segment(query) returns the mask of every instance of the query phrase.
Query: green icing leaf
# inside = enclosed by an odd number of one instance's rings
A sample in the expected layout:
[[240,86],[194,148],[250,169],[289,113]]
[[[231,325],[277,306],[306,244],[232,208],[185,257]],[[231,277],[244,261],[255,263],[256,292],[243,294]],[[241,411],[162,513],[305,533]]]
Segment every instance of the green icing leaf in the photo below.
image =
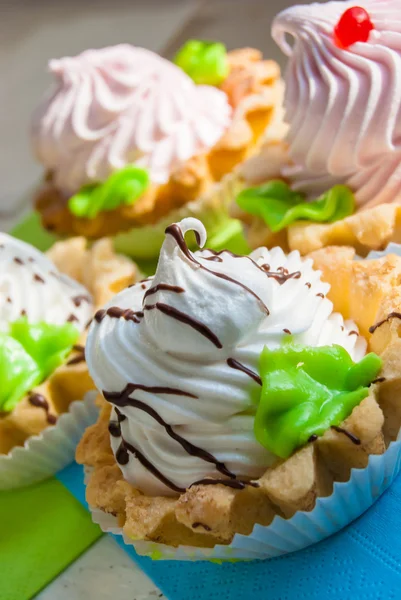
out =
[[14,322],[10,326],[10,333],[11,337],[19,342],[25,350],[36,362],[40,369],[44,379],[60,365],[61,365],[74,344],[76,343],[79,337],[79,332],[75,326],[69,322],[62,325],[55,325],[43,322],[31,324],[24,318]]
[[54,325],[46,323],[29,324],[26,318],[22,318],[10,325],[9,332],[0,334],[0,376],[2,383],[0,390],[0,411],[11,411],[30,389],[44,380],[62,363],[79,337],[79,333],[75,326],[69,323],[62,325]]
[[354,213],[355,202],[353,192],[345,185],[336,185],[318,199],[311,202],[304,202],[304,196],[291,190],[287,184],[280,180],[273,180],[261,186],[247,189],[241,192],[236,200],[241,209],[250,214],[262,218],[268,226],[272,232],[278,232],[295,222],[299,220],[306,220],[318,222],[334,222]]
[[354,363],[346,350],[339,345],[316,347],[301,346],[290,343],[283,345],[280,349],[269,350],[266,346],[260,356],[260,373],[262,380],[262,391],[255,419],[254,428],[256,439],[272,453],[282,458],[287,458],[298,448],[305,444],[312,435],[321,435],[332,426],[338,426],[368,394],[368,386],[375,379],[381,368],[383,362],[375,353],[368,354],[358,363]]
[[196,84],[203,84],[216,86],[226,79],[229,71],[226,48],[222,43],[208,41],[194,40],[188,40],[180,49],[174,58],[174,63],[190,76]]
[[68,204],[70,212],[78,217],[83,218],[94,219],[101,211],[111,211],[122,205],[128,205],[132,204],[145,192],[148,187],[150,182],[148,172],[144,169],[131,165],[129,165],[121,169],[112,173],[106,181],[102,183],[83,186],[78,193],[70,198]]
[[38,384],[41,380],[41,374],[40,369],[36,363],[24,349],[20,343],[6,334],[0,333],[0,378],[1,382],[0,391],[0,411],[12,411],[17,404],[29,389]]

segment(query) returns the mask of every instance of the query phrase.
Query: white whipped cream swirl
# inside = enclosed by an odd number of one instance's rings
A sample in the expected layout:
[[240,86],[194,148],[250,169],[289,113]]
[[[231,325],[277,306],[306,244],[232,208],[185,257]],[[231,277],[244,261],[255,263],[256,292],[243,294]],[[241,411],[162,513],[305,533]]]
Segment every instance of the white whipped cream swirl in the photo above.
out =
[[93,307],[91,296],[83,286],[66,276],[58,272],[53,263],[43,254],[33,247],[6,234],[0,232],[0,332],[7,332],[9,324],[25,315],[30,323],[45,322],[58,325],[70,322],[82,332],[92,315]]
[[[273,37],[289,58],[286,76],[285,108],[291,159],[298,166],[295,179],[297,187],[313,194],[314,188],[321,190],[327,176],[348,183],[355,191],[358,204],[366,207],[385,201],[401,201],[399,178],[401,159],[401,5],[399,0],[365,0],[358,5],[367,10],[374,26],[367,42],[358,42],[346,49],[339,48],[334,41],[334,29],[342,14],[356,3],[339,1],[295,6],[281,12],[274,20],[272,30]],[[293,47],[287,41],[285,35],[293,37]]]
[[[355,361],[361,359],[366,349],[366,341],[356,334],[356,325],[333,313],[332,303],[325,296],[330,286],[320,280],[320,272],[313,269],[311,260],[303,260],[297,251],[285,256],[281,249],[258,249],[249,257],[239,257],[225,251],[217,255],[207,249],[192,254],[184,243],[186,231],[195,230],[201,247],[206,242],[206,233],[201,221],[189,218],[167,228],[155,277],[122,291],[95,318],[89,333],[86,349],[87,365],[97,387],[117,409],[113,408],[111,420],[111,444],[126,480],[149,495],[171,495],[206,477],[227,478],[216,464],[190,452],[177,440],[177,436],[208,453],[238,477],[258,478],[275,459],[254,437],[253,426],[260,386],[258,374],[259,357],[263,347],[279,348],[285,336],[292,335],[295,342],[315,346],[335,343],[345,347]],[[121,451],[122,437],[129,452]]]
[[112,172],[132,163],[149,170],[152,182],[160,184],[165,183],[173,170],[190,158],[212,148],[220,139],[231,122],[231,111],[226,94],[210,86],[198,86],[177,66],[150,51],[125,44],[98,50],[88,50],[77,56],[50,61],[49,67],[57,82],[34,115],[32,132],[34,151],[44,166],[53,173],[54,182],[59,189],[67,194],[75,193],[84,184],[105,180]]

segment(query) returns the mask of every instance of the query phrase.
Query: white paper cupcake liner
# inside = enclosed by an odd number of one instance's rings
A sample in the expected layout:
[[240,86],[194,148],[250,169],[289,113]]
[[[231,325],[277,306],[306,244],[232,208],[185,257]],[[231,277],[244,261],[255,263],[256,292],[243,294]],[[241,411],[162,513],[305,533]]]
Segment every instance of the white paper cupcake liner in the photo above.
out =
[[96,422],[98,415],[98,409],[95,403],[97,392],[93,391],[87,393],[83,400],[76,401],[71,404],[68,412],[61,415],[58,419],[56,425],[46,428],[40,435],[30,436],[23,446],[14,447],[7,455],[0,455],[0,490],[9,490],[27,486],[44,480],[51,476],[71,463],[74,459],[76,447],[86,428]]

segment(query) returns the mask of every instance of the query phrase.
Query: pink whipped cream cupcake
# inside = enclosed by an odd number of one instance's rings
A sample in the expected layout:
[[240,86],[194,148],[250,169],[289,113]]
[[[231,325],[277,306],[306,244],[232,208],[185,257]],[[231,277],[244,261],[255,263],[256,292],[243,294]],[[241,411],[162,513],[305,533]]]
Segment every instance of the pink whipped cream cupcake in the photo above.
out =
[[162,241],[165,225],[178,216],[202,216],[210,234],[217,234],[231,224],[224,201],[210,190],[236,165],[253,153],[279,102],[280,91],[278,66],[273,61],[264,61],[258,50],[246,49],[227,53],[222,44],[193,41],[187,43],[177,55],[175,64],[148,50],[124,44],[98,50],[88,50],[77,56],[50,61],[49,66],[55,80],[54,85],[36,111],[33,120],[32,138],[34,151],[45,170],[45,180],[36,197],[36,206],[41,214],[44,226],[60,234],[78,234],[93,238],[124,233],[116,240],[117,246],[128,254],[145,257],[156,257]]
[[[396,0],[365,0],[359,5],[340,1],[289,7],[276,17],[272,26],[272,36],[288,58],[284,107],[287,133],[277,144],[267,143],[257,160],[250,160],[242,171],[246,187],[279,178],[288,184],[287,190],[266,188],[259,192],[260,202],[255,202],[256,195],[248,190],[247,199],[243,195],[238,202],[243,209],[259,219],[253,226],[254,244],[263,243],[263,236],[282,232],[282,243],[305,252],[330,244],[350,244],[365,252],[372,248],[385,247],[389,241],[401,241],[397,228],[401,199],[401,99],[398,74],[401,67],[401,4]],[[272,216],[275,210],[270,198],[279,198],[286,203],[278,217]],[[346,186],[355,194],[352,199],[342,187],[326,192],[338,185]]]

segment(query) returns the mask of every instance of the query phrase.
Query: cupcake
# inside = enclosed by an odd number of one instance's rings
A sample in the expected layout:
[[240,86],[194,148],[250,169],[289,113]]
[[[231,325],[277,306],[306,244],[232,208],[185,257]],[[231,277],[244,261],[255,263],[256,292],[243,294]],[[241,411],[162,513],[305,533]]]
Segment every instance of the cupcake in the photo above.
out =
[[[250,160],[243,169],[244,187],[251,187],[238,198],[239,206],[249,214],[251,246],[261,243],[274,244],[278,238],[289,249],[298,249],[304,254],[326,245],[352,245],[364,256],[371,249],[383,248],[391,241],[401,241],[398,224],[400,218],[401,190],[401,149],[398,133],[401,127],[400,98],[397,88],[397,75],[401,62],[401,6],[397,0],[366,0],[356,7],[352,2],[331,2],[290,7],[279,14],[273,22],[272,36],[288,58],[285,82],[284,117],[287,128],[286,136],[274,144],[267,143],[257,160]],[[346,186],[354,193],[353,202],[349,202],[346,211],[336,211],[341,200],[328,199],[328,191],[339,185]],[[282,213],[295,212],[289,219],[282,219],[278,224],[275,215],[277,201],[285,203],[281,206]],[[282,181],[277,192],[277,178],[286,181],[287,191]],[[316,212],[307,208],[307,203],[315,204]],[[331,210],[321,210],[322,204],[326,208],[329,203]]]
[[[184,237],[192,230],[201,249],[206,241],[206,230],[200,221],[189,218],[168,227],[155,276],[121,292],[96,314],[88,335],[86,356],[89,371],[104,401],[98,422],[87,430],[77,449],[77,461],[85,465],[87,473],[87,499],[95,519],[107,531],[123,534],[126,542],[155,557],[264,558],[270,554],[261,544],[279,518],[284,525],[300,514],[312,514],[320,499],[337,498],[338,485],[353,485],[352,470],[370,473],[370,456],[380,459],[400,428],[397,387],[399,378],[397,320],[388,315],[401,307],[398,283],[401,272],[401,258],[391,256],[372,261],[354,262],[352,254],[338,257],[324,249],[319,261],[326,277],[296,251],[287,255],[280,249],[258,248],[249,257],[208,250],[190,251]],[[343,515],[329,514],[330,522],[340,523]],[[238,539],[245,541],[247,552],[238,551]],[[330,302],[330,280],[336,285]],[[370,303],[360,302],[369,294]]]
[[199,215],[205,221],[210,235],[220,241],[238,232],[238,224],[229,219],[225,197],[217,184],[237,165],[254,152],[280,101],[281,86],[279,67],[272,61],[265,61],[257,50],[245,49],[227,52],[222,44],[192,40],[177,53],[175,64],[145,49],[124,44],[98,50],[88,50],[77,56],[50,61],[49,68],[56,82],[37,110],[33,119],[32,138],[35,155],[45,168],[45,177],[35,202],[45,227],[61,235],[77,234],[92,239],[114,235],[116,248],[129,255],[144,258],[157,258],[166,225],[184,216]]
[[46,256],[31,246],[5,234],[0,234],[0,320],[2,380],[3,384],[0,391],[0,489],[8,489],[40,481],[72,461],[77,443],[86,427],[96,420],[98,411],[95,405],[94,385],[87,370],[84,347],[87,326],[96,309],[123,288],[140,278],[136,265],[126,257],[115,255],[110,239],[99,240],[88,249],[85,238],[74,238],[56,243]]
[[[0,234],[0,319],[2,384],[0,392],[0,454],[7,455],[17,446],[22,446],[32,436],[39,436],[45,429],[57,426],[58,417],[68,411],[71,403],[76,400],[82,400],[87,391],[94,389],[85,364],[82,337],[85,327],[93,313],[92,298],[87,290],[77,282],[59,273],[53,263],[44,255],[31,246],[4,234]],[[3,474],[0,465],[0,486],[3,482]]]

